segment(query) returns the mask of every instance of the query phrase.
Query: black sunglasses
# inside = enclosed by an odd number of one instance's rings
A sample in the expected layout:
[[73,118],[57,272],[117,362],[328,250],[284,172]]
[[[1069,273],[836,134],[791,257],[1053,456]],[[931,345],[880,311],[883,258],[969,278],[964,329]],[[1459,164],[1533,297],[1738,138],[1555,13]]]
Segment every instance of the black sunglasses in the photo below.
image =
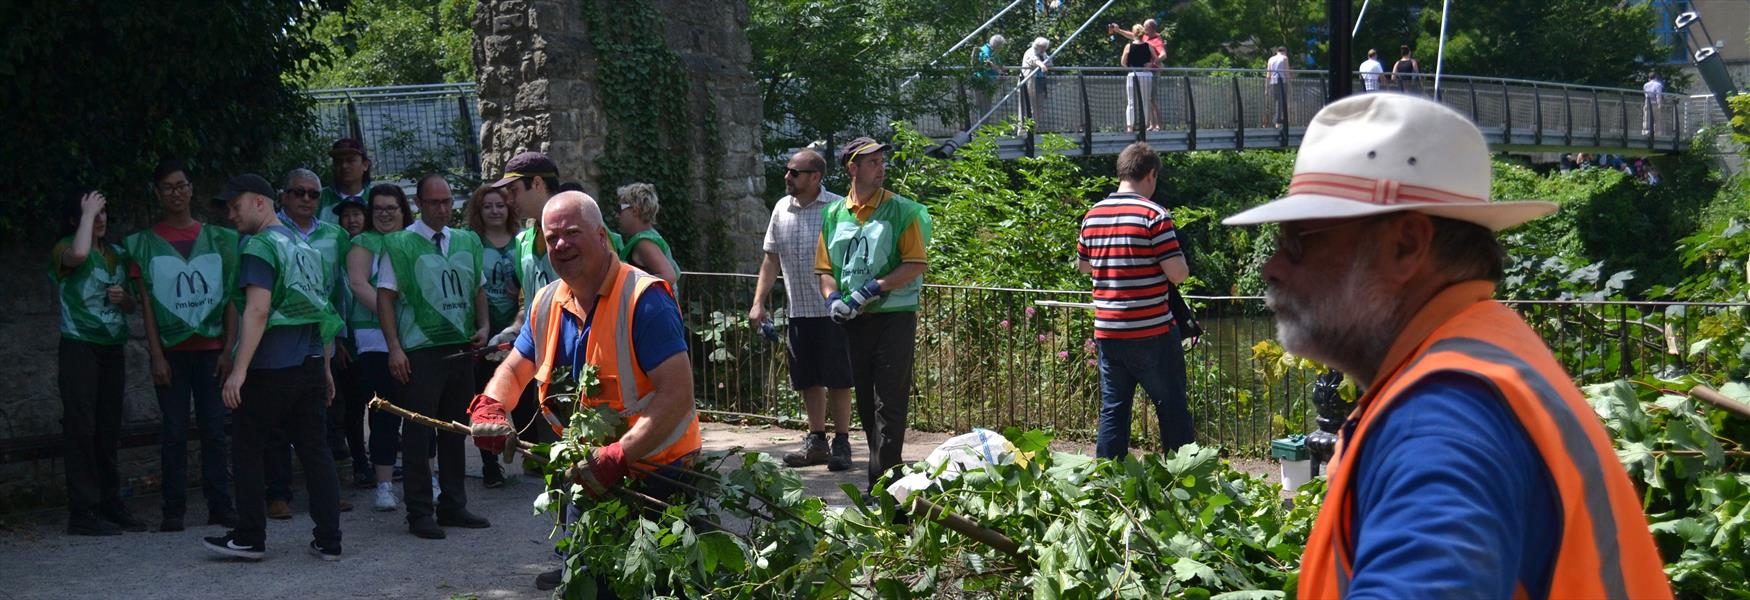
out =
[[819,170],[809,169],[798,169],[786,167],[785,172],[786,176],[797,176],[804,173],[819,173]]
[[312,190],[292,188],[285,190],[285,193],[290,196],[302,196],[311,199],[315,199],[320,197],[321,192],[317,190]]

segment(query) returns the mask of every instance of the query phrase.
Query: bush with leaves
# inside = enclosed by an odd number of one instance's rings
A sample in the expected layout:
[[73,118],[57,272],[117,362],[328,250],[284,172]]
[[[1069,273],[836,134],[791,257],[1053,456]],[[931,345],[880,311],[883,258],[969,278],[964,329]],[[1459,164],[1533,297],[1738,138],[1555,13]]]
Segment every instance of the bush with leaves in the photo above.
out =
[[[1698,381],[1690,377],[1676,380],[1636,379],[1589,386],[1583,391],[1610,433],[1619,458],[1642,493],[1642,504],[1674,589],[1680,598],[1750,598],[1750,420],[1691,398],[1685,392]],[[1750,387],[1735,383],[1723,386],[1720,391],[1736,401],[1750,403]]]
[[[931,502],[1020,543],[1013,556],[977,542],[930,518],[918,517],[909,525],[896,524],[902,508],[889,496],[867,497],[850,484],[842,486],[854,505],[839,509],[805,494],[798,475],[768,455],[755,452],[705,452],[681,478],[692,488],[664,508],[626,494],[593,497],[568,479],[567,467],[624,430],[624,422],[608,411],[580,410],[573,415],[567,440],[535,447],[552,488],[536,500],[536,510],[557,512],[571,506],[578,518],[563,526],[558,548],[568,556],[563,598],[594,598],[604,584],[621,597],[675,594],[690,597],[749,598],[945,597],[1138,598],[1162,597],[1279,598],[1293,591],[1299,558],[1323,491],[1317,482],[1301,489],[1292,508],[1284,505],[1281,486],[1233,469],[1211,448],[1189,445],[1165,457],[1155,455],[1112,461],[1050,451],[1049,433],[1008,431],[1022,461],[969,472],[918,494]],[[577,403],[574,391],[560,393]],[[922,463],[907,470],[925,472]]]

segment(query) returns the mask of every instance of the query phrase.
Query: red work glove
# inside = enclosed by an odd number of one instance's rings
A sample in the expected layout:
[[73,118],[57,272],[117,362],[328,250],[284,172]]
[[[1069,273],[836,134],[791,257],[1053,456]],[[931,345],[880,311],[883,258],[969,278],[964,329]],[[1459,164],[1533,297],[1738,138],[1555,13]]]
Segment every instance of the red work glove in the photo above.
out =
[[478,447],[489,452],[498,453],[503,451],[508,436],[513,430],[506,416],[501,402],[484,394],[477,394],[469,406],[469,412],[471,424],[470,431],[474,444]]
[[626,458],[621,444],[617,442],[607,446],[596,449],[585,463],[577,465],[571,469],[572,479],[584,487],[585,491],[593,496],[602,496],[609,490],[622,485],[627,474]]

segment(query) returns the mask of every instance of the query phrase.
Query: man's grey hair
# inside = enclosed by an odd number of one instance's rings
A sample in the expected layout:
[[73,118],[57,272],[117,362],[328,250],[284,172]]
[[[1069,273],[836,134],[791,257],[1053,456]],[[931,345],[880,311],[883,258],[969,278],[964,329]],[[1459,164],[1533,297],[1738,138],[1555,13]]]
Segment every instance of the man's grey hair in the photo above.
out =
[[989,40],[989,45],[993,47],[1004,45],[1006,42],[1006,38],[1000,34],[994,34]]
[[315,182],[319,188],[321,184],[320,177],[314,172],[306,168],[299,168],[293,169],[287,173],[282,187],[282,191],[291,188],[296,181],[307,179]]

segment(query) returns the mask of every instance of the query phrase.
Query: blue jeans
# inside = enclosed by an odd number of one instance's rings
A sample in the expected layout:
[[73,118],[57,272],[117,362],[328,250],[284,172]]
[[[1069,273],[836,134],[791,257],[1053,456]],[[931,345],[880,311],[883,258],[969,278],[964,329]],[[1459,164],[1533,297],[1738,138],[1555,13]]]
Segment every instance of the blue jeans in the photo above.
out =
[[1117,458],[1126,455],[1129,449],[1133,400],[1136,388],[1139,383],[1153,402],[1162,439],[1163,452],[1169,452],[1195,440],[1193,419],[1189,412],[1186,391],[1186,367],[1177,329],[1162,335],[1137,339],[1097,339],[1102,400],[1098,422],[1096,456],[1103,458]]
[[214,372],[219,351],[167,351],[164,356],[171,370],[170,385],[154,387],[162,416],[161,457],[163,492],[163,515],[179,517],[185,515],[187,495],[187,448],[191,399],[199,428],[203,494],[211,515],[230,514],[232,509],[225,423],[226,410],[219,392],[219,382]]

